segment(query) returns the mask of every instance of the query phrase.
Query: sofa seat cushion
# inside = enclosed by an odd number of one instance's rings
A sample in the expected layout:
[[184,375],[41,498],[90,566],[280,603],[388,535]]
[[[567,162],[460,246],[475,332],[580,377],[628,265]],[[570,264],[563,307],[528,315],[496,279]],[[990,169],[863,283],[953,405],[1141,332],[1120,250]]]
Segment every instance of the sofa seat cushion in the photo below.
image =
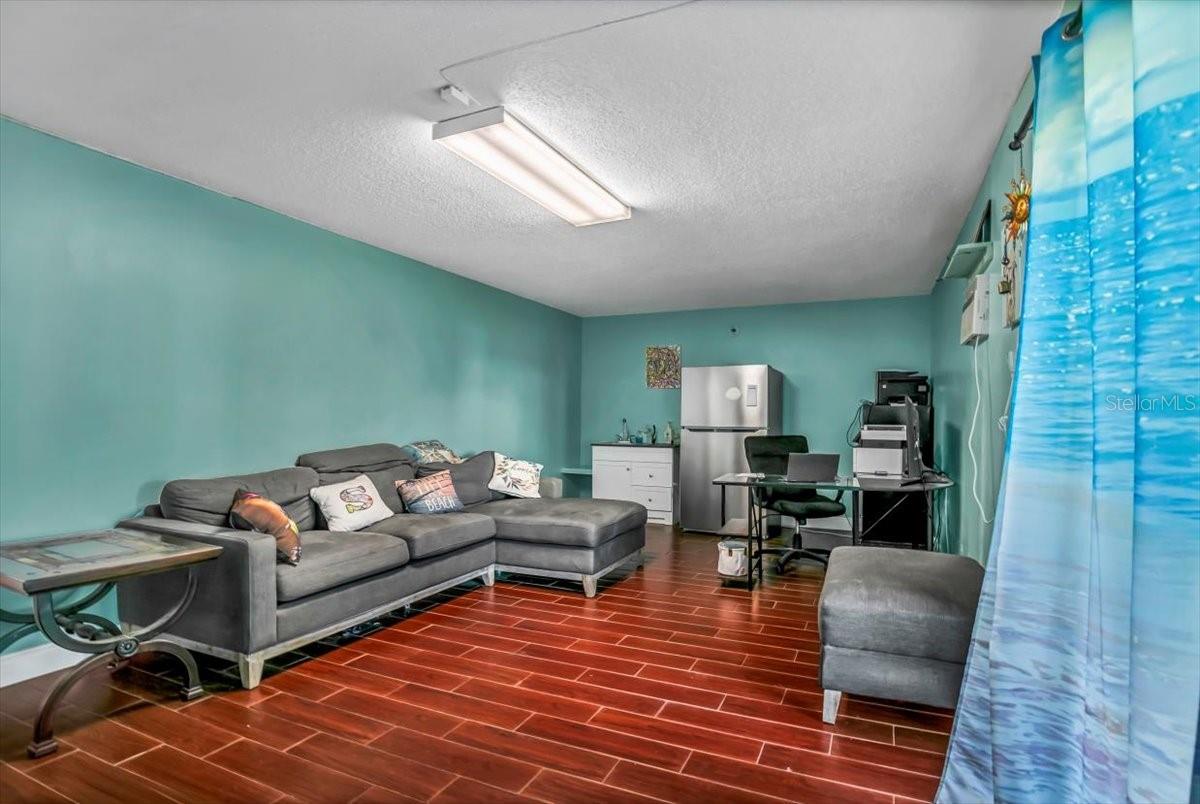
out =
[[277,599],[281,602],[295,600],[406,564],[410,559],[408,544],[402,539],[378,532],[332,532],[324,530],[311,530],[300,533],[303,550],[303,556],[298,565],[279,564],[276,568]]
[[456,550],[492,538],[496,532],[496,526],[491,518],[478,513],[406,514],[396,515],[370,526],[371,531],[398,537],[407,543],[410,557],[414,560],[420,560]]
[[532,499],[512,498],[484,503],[470,508],[472,513],[485,514],[495,520],[497,538],[512,540],[559,545],[593,547],[604,543],[627,531],[644,526],[647,515],[645,507],[637,503],[616,500],[569,498],[540,498]]
[[965,662],[984,572],[983,567],[969,557],[893,548],[842,546],[832,550],[819,603],[819,624],[822,645],[961,663]]
[[818,518],[840,516],[846,512],[845,506],[840,502],[821,496],[815,496],[809,500],[799,501],[776,500],[769,503],[769,507],[779,513],[801,519]]

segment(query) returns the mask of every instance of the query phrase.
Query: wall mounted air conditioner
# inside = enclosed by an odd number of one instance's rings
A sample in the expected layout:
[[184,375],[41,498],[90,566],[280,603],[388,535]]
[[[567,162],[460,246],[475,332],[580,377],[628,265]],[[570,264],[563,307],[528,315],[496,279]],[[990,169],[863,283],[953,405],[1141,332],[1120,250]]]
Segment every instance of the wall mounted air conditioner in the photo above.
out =
[[960,330],[960,343],[964,345],[974,344],[985,339],[988,335],[988,311],[989,297],[988,282],[986,274],[972,276],[968,282],[963,307]]

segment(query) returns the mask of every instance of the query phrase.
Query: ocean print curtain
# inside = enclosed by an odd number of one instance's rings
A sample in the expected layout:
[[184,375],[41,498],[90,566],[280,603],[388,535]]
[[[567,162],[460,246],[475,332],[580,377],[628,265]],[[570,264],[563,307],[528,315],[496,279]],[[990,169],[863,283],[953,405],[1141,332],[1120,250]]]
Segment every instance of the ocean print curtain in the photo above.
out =
[[1188,802],[1191,792],[1200,696],[1200,4],[1187,0],[1085,1],[1081,34],[1065,31],[1070,14],[1045,32],[1038,67],[1032,169],[1033,186],[1024,305],[1001,498],[960,703],[938,802]]

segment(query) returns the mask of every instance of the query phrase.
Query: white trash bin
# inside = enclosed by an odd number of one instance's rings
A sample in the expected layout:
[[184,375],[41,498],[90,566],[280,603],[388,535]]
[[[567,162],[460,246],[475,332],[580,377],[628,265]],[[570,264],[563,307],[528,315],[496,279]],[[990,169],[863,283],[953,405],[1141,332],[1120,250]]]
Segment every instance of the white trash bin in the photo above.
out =
[[748,573],[747,546],[744,541],[724,540],[718,543],[719,553],[717,569],[719,575],[727,577],[745,578]]

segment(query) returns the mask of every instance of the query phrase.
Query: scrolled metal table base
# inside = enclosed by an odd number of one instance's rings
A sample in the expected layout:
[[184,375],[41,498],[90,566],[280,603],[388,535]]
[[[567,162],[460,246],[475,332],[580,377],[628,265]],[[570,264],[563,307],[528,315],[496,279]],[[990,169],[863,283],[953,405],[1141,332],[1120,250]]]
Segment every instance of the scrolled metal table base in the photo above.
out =
[[[78,622],[81,628],[86,624],[103,628],[114,636],[120,634],[120,628],[103,617],[82,612],[82,610],[91,606],[110,592],[115,584],[105,583],[100,585],[78,601],[64,605],[53,616],[62,628],[71,629],[71,622]],[[31,613],[10,612],[0,609],[0,621],[19,626],[0,637],[0,654],[24,637],[39,631],[35,616]],[[75,632],[81,637],[90,638],[86,633]]]
[[[113,584],[104,584],[80,601],[57,612],[51,592],[39,593],[33,596],[34,608],[31,616],[4,612],[0,616],[5,621],[22,623],[20,636],[40,630],[54,644],[74,652],[96,654],[78,664],[54,683],[43,699],[34,727],[33,737],[27,748],[28,755],[34,759],[52,753],[57,749],[52,727],[52,718],[60,702],[77,682],[95,668],[106,665],[112,669],[123,667],[135,654],[164,653],[174,656],[183,664],[186,676],[181,693],[183,700],[192,700],[203,694],[197,664],[187,650],[169,641],[152,638],[167,628],[186,610],[196,592],[196,580],[193,570],[189,567],[185,591],[177,604],[156,621],[139,632],[126,634],[105,618],[79,611],[98,600],[112,588]],[[19,637],[4,637],[5,646]]]

